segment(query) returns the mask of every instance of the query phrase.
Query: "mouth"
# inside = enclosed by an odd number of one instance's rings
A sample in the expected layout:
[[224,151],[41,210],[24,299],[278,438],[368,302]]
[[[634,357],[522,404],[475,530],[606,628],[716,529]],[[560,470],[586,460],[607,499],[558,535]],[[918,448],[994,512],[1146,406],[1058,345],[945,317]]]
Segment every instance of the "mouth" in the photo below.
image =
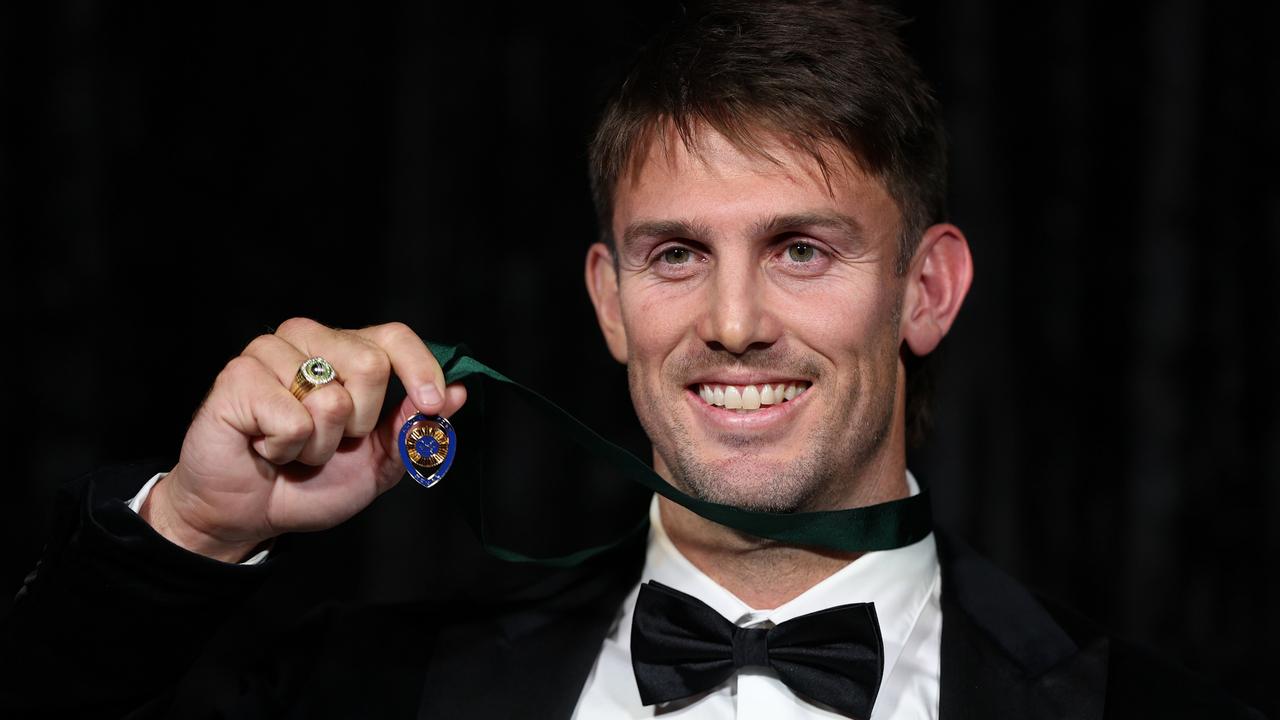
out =
[[779,380],[755,384],[699,383],[689,386],[689,390],[709,406],[746,413],[759,412],[770,407],[792,402],[806,392],[812,384],[808,381],[800,380]]

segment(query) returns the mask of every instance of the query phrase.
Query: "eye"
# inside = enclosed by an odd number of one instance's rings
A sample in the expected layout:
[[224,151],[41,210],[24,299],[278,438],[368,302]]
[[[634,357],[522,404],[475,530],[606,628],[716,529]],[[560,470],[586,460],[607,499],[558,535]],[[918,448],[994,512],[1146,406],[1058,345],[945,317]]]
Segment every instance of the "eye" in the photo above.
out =
[[817,255],[817,250],[811,245],[800,243],[794,243],[787,247],[787,256],[790,261],[798,263],[808,263],[815,259]]
[[692,258],[692,254],[688,248],[680,247],[672,247],[663,251],[661,257],[664,262],[671,265],[678,265],[688,263]]

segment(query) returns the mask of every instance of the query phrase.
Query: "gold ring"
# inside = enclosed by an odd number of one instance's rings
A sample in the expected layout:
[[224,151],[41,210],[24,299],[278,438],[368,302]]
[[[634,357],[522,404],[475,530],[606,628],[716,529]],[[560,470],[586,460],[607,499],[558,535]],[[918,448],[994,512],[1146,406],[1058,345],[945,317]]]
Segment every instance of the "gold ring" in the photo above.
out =
[[302,363],[296,373],[289,391],[300,401],[309,393],[318,387],[328,384],[336,379],[336,373],[330,364],[321,357],[317,356],[308,359]]

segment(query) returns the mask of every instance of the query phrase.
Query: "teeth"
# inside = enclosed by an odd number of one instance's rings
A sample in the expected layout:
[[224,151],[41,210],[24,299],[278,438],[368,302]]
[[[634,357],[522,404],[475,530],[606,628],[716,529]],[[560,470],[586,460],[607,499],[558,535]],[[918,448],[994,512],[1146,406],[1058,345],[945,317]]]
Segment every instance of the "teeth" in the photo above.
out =
[[744,411],[752,411],[767,406],[793,400],[810,386],[806,381],[797,383],[788,383],[735,386],[736,385],[717,385],[701,384],[697,392],[704,402],[715,406]]
[[739,409],[743,407],[741,394],[738,388],[734,386],[726,386],[724,392],[724,407],[727,409]]

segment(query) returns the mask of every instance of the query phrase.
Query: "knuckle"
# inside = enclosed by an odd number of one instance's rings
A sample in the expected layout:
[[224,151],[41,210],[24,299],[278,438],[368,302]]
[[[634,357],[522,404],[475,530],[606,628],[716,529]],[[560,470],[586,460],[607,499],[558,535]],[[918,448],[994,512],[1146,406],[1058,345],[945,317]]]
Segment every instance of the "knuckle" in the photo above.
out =
[[405,323],[397,321],[392,321],[382,325],[383,331],[387,335],[398,338],[413,335],[413,332]]
[[395,346],[403,347],[409,344],[421,342],[416,333],[405,323],[397,321],[393,321],[377,327],[377,337],[379,344],[390,347]]
[[296,404],[291,410],[279,419],[279,429],[276,434],[283,440],[287,442],[297,442],[310,437],[314,431],[314,425],[310,415],[298,408],[295,412]]
[[243,354],[256,354],[267,349],[270,344],[279,341],[274,335],[264,334],[256,337],[247,344]]
[[319,325],[313,320],[301,317],[292,317],[281,323],[277,328],[275,334],[281,336],[296,336],[312,330]]
[[251,357],[243,355],[231,359],[224,367],[215,380],[215,387],[220,386],[225,387],[229,385],[234,386],[245,383],[258,369],[258,362]]
[[379,348],[373,347],[368,347],[353,354],[347,361],[350,365],[349,374],[379,379],[389,376],[391,368],[390,359],[386,353]]
[[326,388],[326,392],[316,392],[309,396],[307,405],[312,416],[322,424],[333,425],[340,425],[344,424],[353,411],[353,402],[348,393],[339,391],[335,388],[331,389]]

